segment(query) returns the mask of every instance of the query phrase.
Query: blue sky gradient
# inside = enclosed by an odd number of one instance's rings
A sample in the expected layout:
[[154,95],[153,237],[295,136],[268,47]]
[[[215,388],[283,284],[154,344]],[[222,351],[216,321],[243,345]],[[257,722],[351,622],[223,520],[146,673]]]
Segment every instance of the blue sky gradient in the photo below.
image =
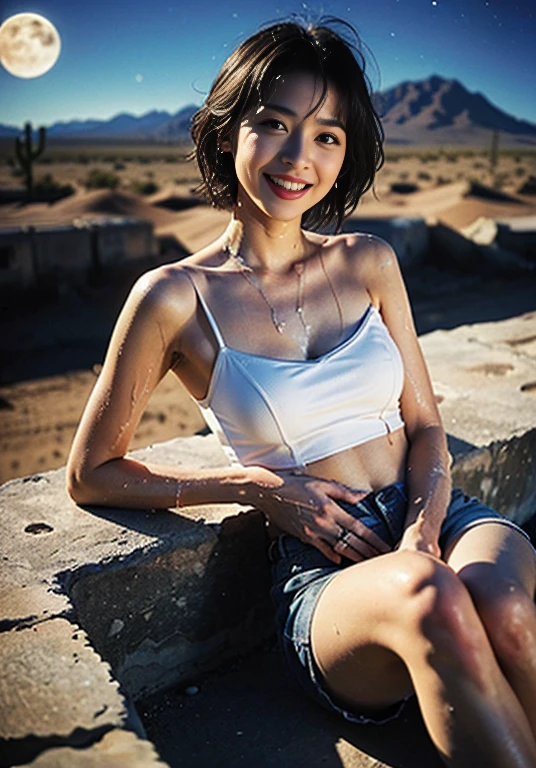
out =
[[519,118],[536,122],[535,6],[532,0],[513,2],[502,0],[369,0],[365,2],[330,0],[316,3],[271,0],[263,4],[244,0],[225,2],[185,0],[131,0],[80,2],[73,0],[4,0],[0,12],[0,22],[19,12],[36,12],[48,18],[57,28],[63,44],[59,62],[45,75],[29,81],[12,76],[0,65],[0,123],[19,126],[28,120],[45,126],[60,120],[99,118],[105,120],[123,111],[139,115],[156,108],[174,113],[187,104],[200,104],[222,62],[234,47],[263,23],[297,13],[315,21],[321,14],[337,15],[352,23],[374,55],[380,74],[371,71],[374,88],[384,89],[405,80],[419,80],[435,74],[460,80],[470,91],[480,91],[498,107]]

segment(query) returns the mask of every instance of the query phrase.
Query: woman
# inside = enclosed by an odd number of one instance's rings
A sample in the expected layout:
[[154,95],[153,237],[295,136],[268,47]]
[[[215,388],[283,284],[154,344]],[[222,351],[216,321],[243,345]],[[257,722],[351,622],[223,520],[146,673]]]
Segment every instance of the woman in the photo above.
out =
[[[527,538],[515,525],[451,487],[446,442],[395,255],[387,244],[368,235],[322,235],[310,230],[340,224],[370,186],[383,160],[381,127],[371,102],[361,54],[328,24],[309,29],[290,21],[265,28],[241,44],[225,63],[191,127],[205,195],[217,206],[233,212],[228,228],[220,238],[188,259],[150,271],[136,283],[118,320],[102,372],[83,415],[68,465],[68,490],[77,503],[146,508],[180,507],[215,502],[243,502],[261,509],[269,522],[277,619],[283,650],[293,673],[315,699],[356,722],[383,722],[397,716],[409,696],[416,692],[429,734],[447,765],[536,766],[536,619],[532,600],[536,578],[535,555]],[[201,470],[145,465],[125,456],[133,433],[153,388],[171,368],[204,410],[208,420],[239,460],[224,469]]]

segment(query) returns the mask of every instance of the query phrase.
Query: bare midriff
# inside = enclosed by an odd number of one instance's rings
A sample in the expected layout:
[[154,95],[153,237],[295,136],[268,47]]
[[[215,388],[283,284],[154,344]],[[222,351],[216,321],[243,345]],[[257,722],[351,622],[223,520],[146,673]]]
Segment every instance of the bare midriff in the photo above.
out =
[[408,445],[405,430],[402,428],[395,431],[307,465],[306,470],[307,474],[343,483],[352,488],[370,491],[376,491],[392,483],[404,480]]
[[[309,475],[339,482],[352,488],[366,492],[377,491],[393,483],[405,481],[408,443],[404,427],[389,434],[369,441],[307,465],[305,471]],[[276,525],[268,524],[268,534],[271,539],[283,532]]]

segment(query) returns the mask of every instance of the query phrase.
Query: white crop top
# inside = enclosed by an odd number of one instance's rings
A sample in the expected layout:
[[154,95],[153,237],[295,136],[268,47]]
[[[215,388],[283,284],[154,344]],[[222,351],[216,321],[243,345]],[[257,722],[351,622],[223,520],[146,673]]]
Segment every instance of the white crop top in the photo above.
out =
[[378,311],[370,304],[351,336],[320,357],[307,360],[284,360],[240,351],[226,345],[218,326],[203,297],[194,284],[195,289],[219,346],[206,396],[198,402],[208,425],[219,438],[231,459],[246,465],[261,465],[271,469],[287,469],[301,467],[403,427],[399,407],[404,375],[401,356]]

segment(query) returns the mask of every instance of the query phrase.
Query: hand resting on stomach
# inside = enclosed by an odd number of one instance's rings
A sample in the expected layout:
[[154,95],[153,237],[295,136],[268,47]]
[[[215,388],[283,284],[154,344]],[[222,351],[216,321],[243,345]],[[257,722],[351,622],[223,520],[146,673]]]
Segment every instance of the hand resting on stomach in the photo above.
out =
[[[350,536],[350,546],[345,547],[345,556],[356,562],[390,551],[391,547],[385,544],[378,536],[349,514],[338,502],[355,504],[372,491],[377,491],[386,486],[405,479],[408,444],[404,429],[399,430],[310,464],[303,470],[270,471],[258,468],[261,475],[259,485],[265,484],[267,492],[259,504],[269,520],[268,531],[271,539],[283,532],[289,533],[315,546],[333,562],[340,563],[340,552],[344,548],[340,544],[343,535]],[[273,483],[274,476],[279,479],[279,486]]]

